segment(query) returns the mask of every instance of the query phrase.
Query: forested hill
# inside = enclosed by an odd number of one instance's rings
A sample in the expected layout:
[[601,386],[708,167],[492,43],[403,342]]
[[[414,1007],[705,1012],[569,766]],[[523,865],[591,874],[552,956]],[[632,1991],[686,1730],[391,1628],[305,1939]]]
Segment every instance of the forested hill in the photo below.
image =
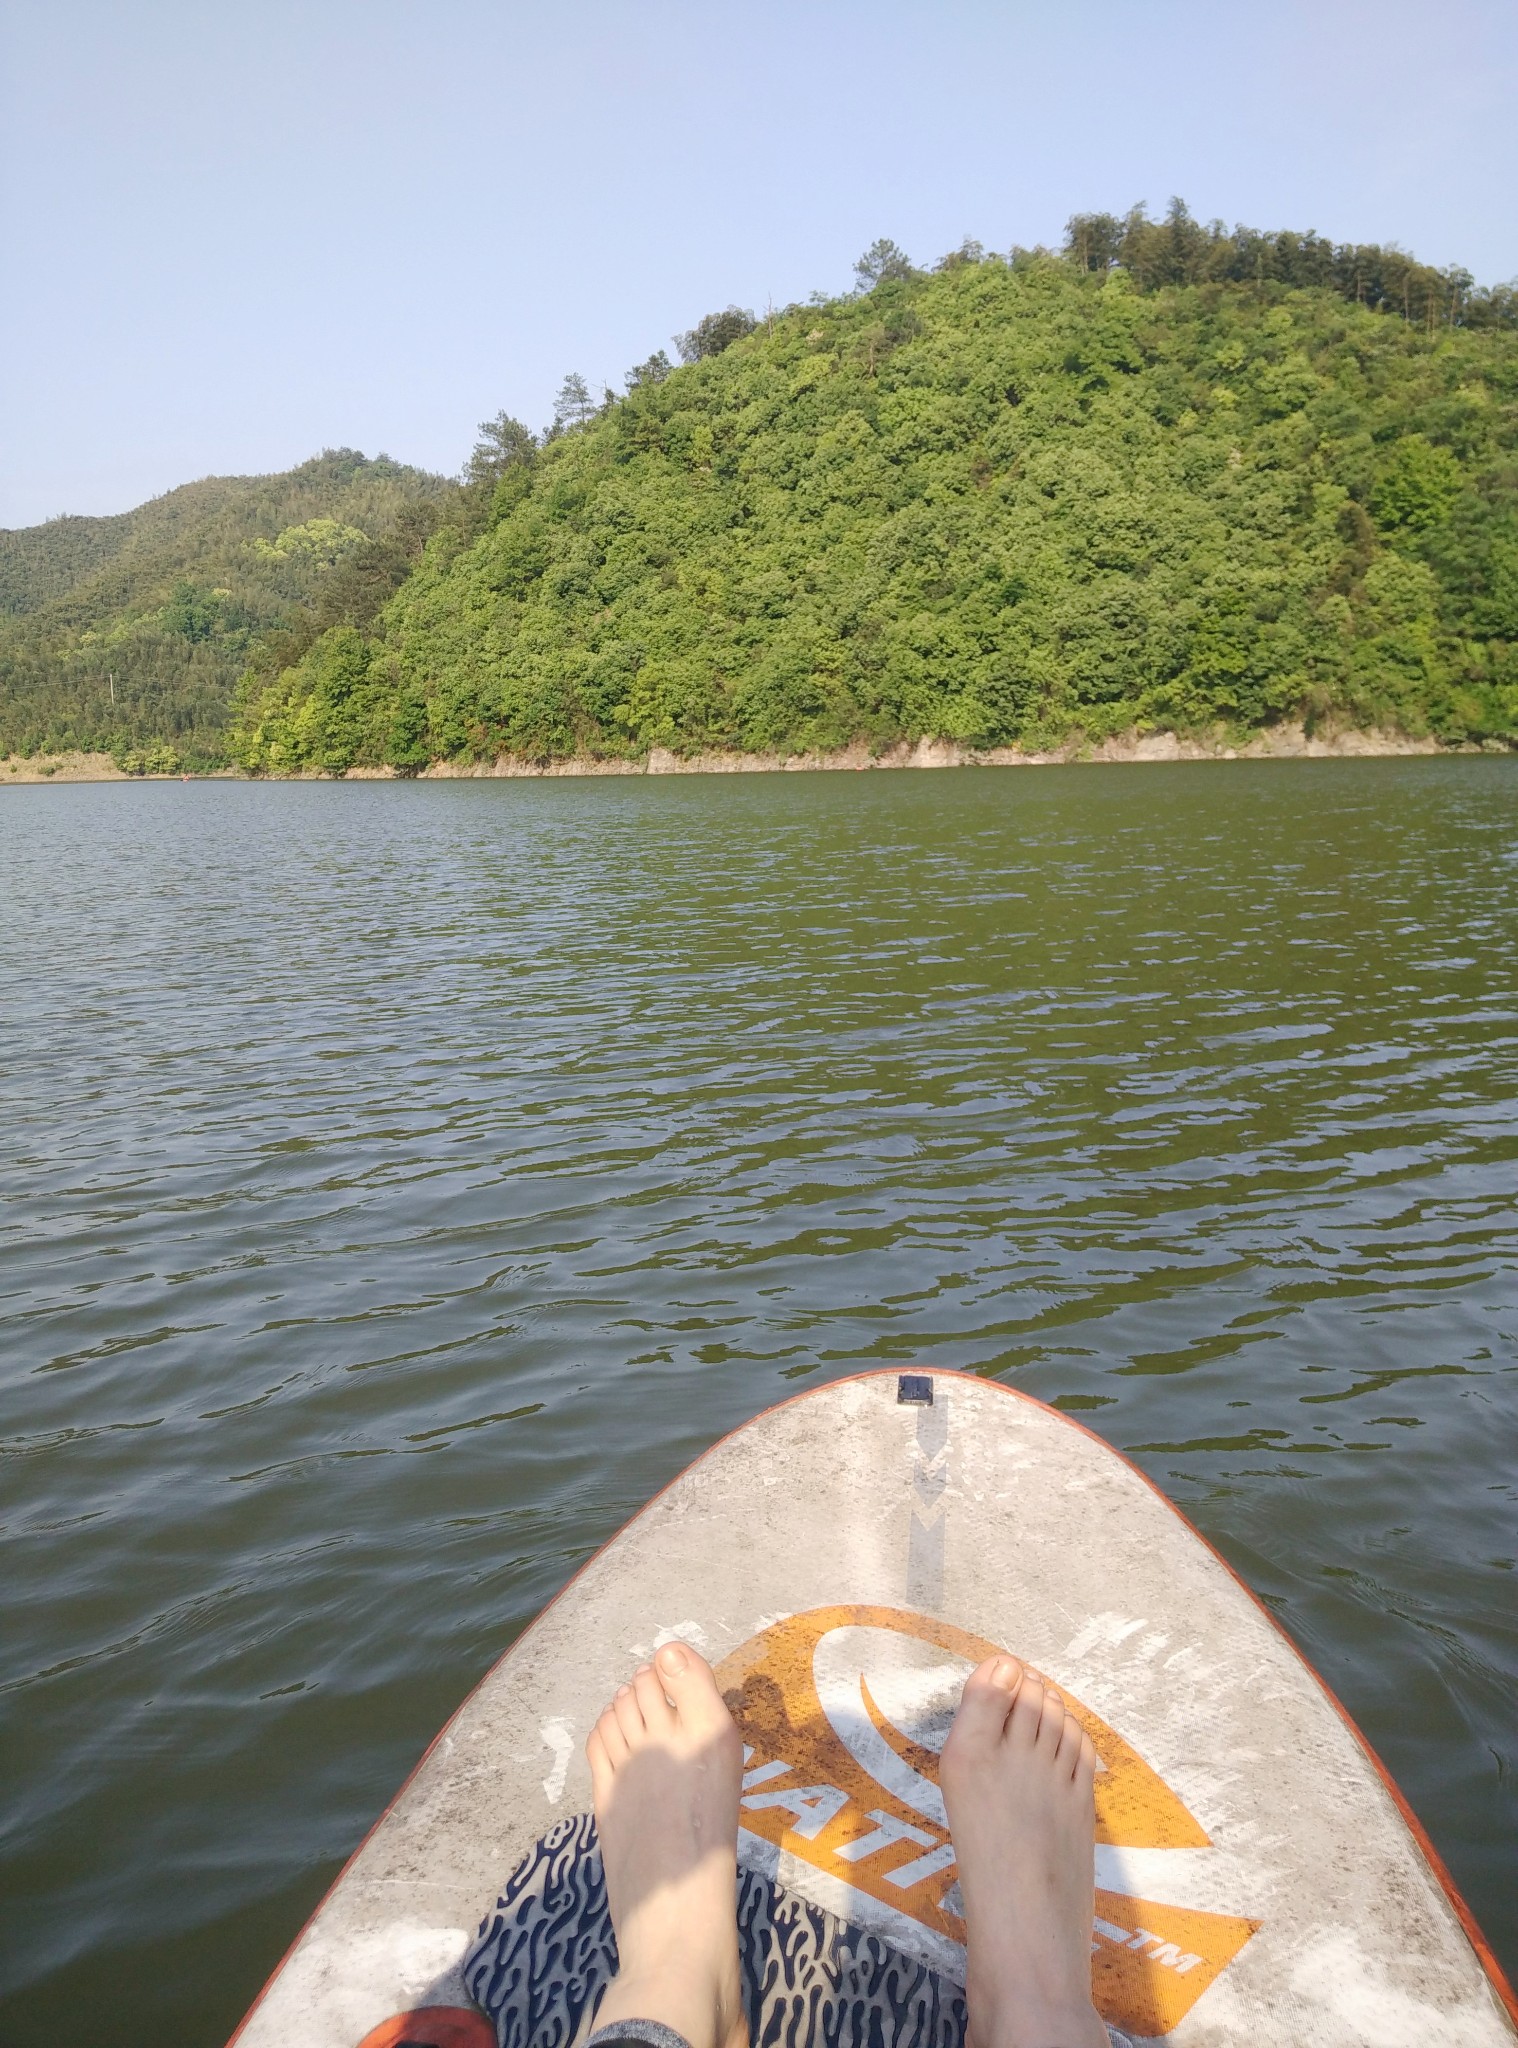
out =
[[226,726],[232,690],[255,645],[271,646],[293,661],[334,617],[372,620],[412,567],[443,506],[460,496],[455,485],[392,461],[338,449],[280,475],[203,479],[113,518],[64,517],[33,528],[0,532],[0,754],[72,747],[111,750],[135,765],[207,764],[226,758]]
[[253,772],[335,772],[367,763],[413,772],[433,761],[730,748],[786,753],[929,737],[1038,746],[1153,727],[1232,736],[1285,717],[1518,744],[1518,293],[1381,248],[1198,224],[1177,201],[1166,217],[1077,215],[1061,252],[962,248],[925,273],[885,241],[861,258],[856,292],[769,314],[715,312],[629,374],[618,397],[567,377],[552,426],[540,437],[504,414],[487,426],[460,483],[339,449],[278,477],[205,479],[115,518],[61,520],[0,536],[0,753],[100,747],[135,769],[239,760]]
[[489,527],[469,546],[442,532],[373,631],[335,626],[293,668],[253,678],[238,743],[246,766],[266,771],[475,758],[720,747],[788,751],[934,735],[980,744],[1095,738],[1135,727],[1238,731],[1285,717],[1389,724],[1450,739],[1518,738],[1518,343],[1511,294],[1487,294],[1473,312],[1459,273],[1334,270],[1334,247],[1304,238],[1321,283],[1280,283],[1264,259],[1189,223],[1183,211],[1123,253],[1124,222],[1074,223],[1066,255],[964,251],[922,276],[887,244],[863,261],[861,292],[754,321],[734,308],[682,338],[685,368],[654,357],[599,407],[573,378],[545,443],[502,421]]

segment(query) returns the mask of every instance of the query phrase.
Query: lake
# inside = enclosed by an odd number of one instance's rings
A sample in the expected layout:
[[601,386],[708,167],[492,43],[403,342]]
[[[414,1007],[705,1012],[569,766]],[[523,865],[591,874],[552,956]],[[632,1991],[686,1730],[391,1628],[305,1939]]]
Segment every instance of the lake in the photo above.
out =
[[715,1437],[802,1385],[882,1363],[988,1373],[1072,1411],[1138,1462],[1239,1569],[1342,1698],[1406,1791],[1511,1973],[1518,1964],[1518,758],[1463,758],[529,782],[37,786],[0,795],[4,1484],[0,2034],[8,2048],[218,2048],[324,1888],[451,1709],[591,1550]]

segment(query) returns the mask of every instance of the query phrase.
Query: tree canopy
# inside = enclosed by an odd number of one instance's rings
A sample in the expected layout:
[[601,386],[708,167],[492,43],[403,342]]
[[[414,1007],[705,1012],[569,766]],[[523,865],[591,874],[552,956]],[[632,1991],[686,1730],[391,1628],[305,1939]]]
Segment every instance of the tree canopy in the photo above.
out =
[[869,291],[881,282],[890,279],[907,279],[915,275],[911,262],[905,252],[890,238],[879,238],[863,253],[854,266],[858,290]]
[[1458,266],[1442,270],[1421,263],[1396,246],[1337,244],[1313,231],[1264,232],[1215,220],[1205,225],[1194,220],[1183,200],[1172,199],[1163,221],[1151,221],[1141,205],[1120,218],[1110,213],[1074,214],[1068,223],[1063,254],[1081,269],[1100,273],[1121,266],[1140,291],[1170,285],[1215,283],[1266,284],[1328,290],[1371,309],[1391,311],[1430,330],[1444,325],[1518,327],[1518,286],[1508,284],[1477,291],[1470,274]]
[[[651,746],[794,751],[938,736],[975,744],[1040,744],[1151,727],[1239,732],[1288,716],[1390,724],[1451,739],[1518,739],[1518,335],[1501,318],[1500,296],[1444,286],[1436,319],[1409,283],[1405,317],[1386,259],[1376,271],[1313,237],[1215,235],[1175,207],[1165,222],[1081,216],[1066,251],[989,256],[968,242],[927,274],[877,244],[861,265],[868,291],[788,309],[664,376],[635,376],[626,395],[540,450],[522,488],[466,548],[439,534],[372,630],[337,629],[244,698],[237,746],[250,769],[339,771],[354,763],[640,753]],[[1324,276],[1280,275],[1298,261]]]
[[743,339],[755,329],[756,321],[752,312],[730,304],[726,309],[705,315],[692,329],[674,337],[682,362],[689,364],[719,355],[736,342]]

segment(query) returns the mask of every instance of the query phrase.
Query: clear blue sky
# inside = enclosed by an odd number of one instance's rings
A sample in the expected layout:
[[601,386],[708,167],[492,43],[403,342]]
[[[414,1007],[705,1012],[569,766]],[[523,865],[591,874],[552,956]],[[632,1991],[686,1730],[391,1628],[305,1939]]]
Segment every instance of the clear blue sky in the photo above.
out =
[[883,233],[926,263],[973,234],[991,248],[1057,241],[1069,212],[1184,196],[1198,215],[1400,243],[1430,262],[1462,262],[1484,283],[1518,273],[1518,5],[1508,0],[589,0],[5,0],[0,31],[0,251],[0,526],[120,509],[201,474],[275,470],[342,443],[456,472],[482,418],[503,408],[541,425],[566,369],[620,388],[622,372],[710,308],[847,289],[855,255]]

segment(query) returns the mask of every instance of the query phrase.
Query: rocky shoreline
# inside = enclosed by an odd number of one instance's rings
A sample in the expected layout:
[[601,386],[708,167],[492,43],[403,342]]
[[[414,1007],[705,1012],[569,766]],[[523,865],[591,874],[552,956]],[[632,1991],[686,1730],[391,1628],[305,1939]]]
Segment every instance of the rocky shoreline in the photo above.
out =
[[421,773],[429,778],[795,772],[1047,766],[1083,763],[1139,763],[1187,761],[1428,755],[1451,751],[1480,752],[1479,746],[1449,750],[1433,739],[1379,731],[1347,730],[1330,735],[1308,735],[1299,723],[1263,729],[1242,746],[1206,742],[1166,732],[1121,735],[1096,743],[1077,741],[1044,751],[1010,748],[977,749],[952,741],[924,739],[873,752],[862,743],[828,753],[793,755],[712,751],[683,756],[656,746],[646,757],[630,760],[575,757],[549,764],[504,758],[492,763],[436,763]]
[[[1077,741],[1044,752],[1011,748],[976,749],[953,741],[923,739],[874,752],[862,744],[827,753],[795,755],[718,751],[681,755],[659,746],[636,758],[577,756],[544,763],[512,757],[477,763],[436,762],[421,772],[421,779],[532,778],[608,775],[808,772],[1174,762],[1385,757],[1511,751],[1503,742],[1467,743],[1449,749],[1434,739],[1381,730],[1346,729],[1309,735],[1300,722],[1289,722],[1259,730],[1244,743],[1233,745],[1161,732],[1119,735],[1096,743]],[[183,774],[131,776],[106,753],[73,753],[0,759],[0,788],[8,784],[207,779]],[[354,768],[344,780],[396,780],[395,770]],[[213,770],[216,779],[238,778],[236,769]]]

